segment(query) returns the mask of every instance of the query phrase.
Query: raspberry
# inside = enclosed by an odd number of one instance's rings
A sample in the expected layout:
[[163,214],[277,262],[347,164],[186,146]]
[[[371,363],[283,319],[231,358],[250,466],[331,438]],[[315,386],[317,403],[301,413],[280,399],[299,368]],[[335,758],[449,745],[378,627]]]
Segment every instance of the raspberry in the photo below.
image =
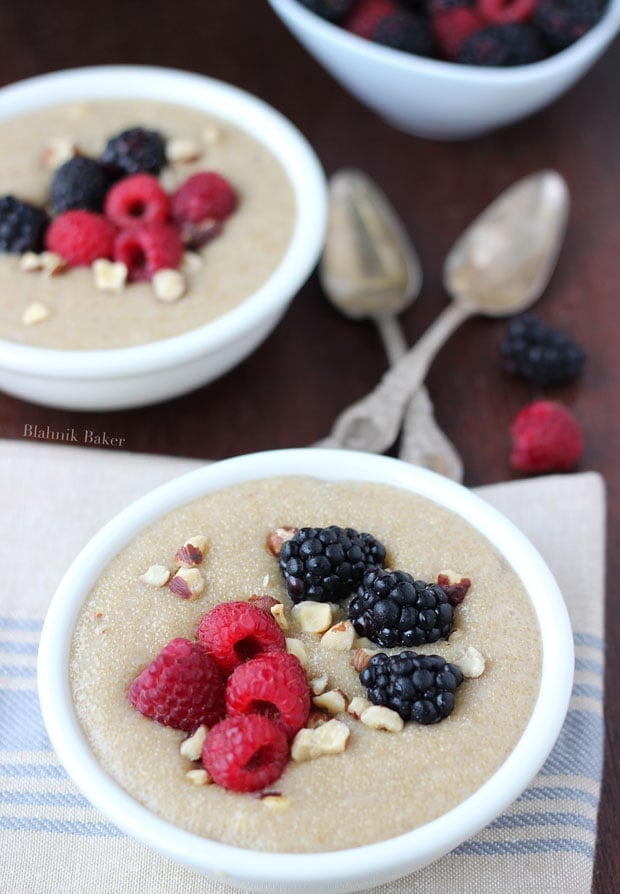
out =
[[141,127],[136,127],[125,130],[108,141],[101,158],[101,163],[113,177],[117,177],[144,172],[157,175],[166,164],[166,157],[165,144],[161,135],[156,131],[147,130]]
[[169,198],[155,177],[149,174],[137,174],[125,178],[117,182],[108,192],[105,202],[105,214],[120,230],[147,223],[164,223],[169,219],[170,205]]
[[582,431],[577,421],[568,409],[556,401],[538,400],[523,408],[514,418],[510,429],[513,443],[510,458],[511,466],[516,470],[529,473],[569,471],[575,467],[583,452],[584,440]]
[[230,790],[241,792],[258,791],[273,783],[281,776],[289,757],[288,741],[282,728],[262,714],[249,714],[225,719],[218,723],[209,731],[202,750],[202,763],[216,784]]
[[190,176],[178,189],[173,195],[171,202],[172,214],[177,224],[190,223],[197,223],[207,220],[224,221],[234,210],[237,203],[237,196],[230,183],[217,173],[210,171],[205,171]]
[[128,281],[150,281],[154,273],[163,268],[178,268],[184,249],[179,235],[173,226],[163,223],[148,223],[122,231],[115,237],[113,255],[115,261],[123,263],[128,267]]
[[82,209],[98,212],[102,210],[105,196],[110,185],[110,180],[106,171],[96,160],[80,156],[76,156],[58,168],[53,177],[50,190],[51,202],[56,215],[72,209]]
[[533,11],[537,4],[537,0],[477,0],[477,8],[480,14],[485,21],[490,24],[499,24],[503,23],[524,21],[530,18]]
[[254,713],[263,714],[282,726],[290,740],[306,724],[310,707],[310,695],[306,675],[298,659],[293,655],[286,652],[272,652],[259,655],[238,666],[229,677],[226,687],[226,709],[229,716],[245,715]]
[[29,251],[39,252],[43,246],[45,231],[49,221],[46,213],[43,209],[21,201],[10,195],[0,197],[0,251],[19,254]]
[[84,210],[70,210],[56,217],[49,226],[45,239],[46,248],[61,255],[69,266],[87,266],[99,258],[112,258],[116,233],[115,226],[102,215]]
[[226,603],[220,603],[203,616],[199,624],[198,637],[203,646],[212,656],[224,673],[228,674],[243,662],[259,654],[275,651],[285,652],[286,644],[284,634],[273,616],[257,606],[240,600]]
[[391,0],[360,0],[354,8],[345,18],[342,24],[345,29],[358,36],[370,39],[381,18],[399,11],[396,3]]
[[540,34],[537,29],[527,22],[516,22],[488,26],[470,35],[460,46],[456,55],[455,61],[462,64],[486,66],[511,66],[529,64],[540,60],[546,57],[547,51]]
[[483,24],[479,15],[474,9],[464,6],[455,6],[455,7],[437,12],[432,18],[432,26],[437,44],[443,56],[449,60],[454,60],[460,47],[466,39],[481,29]]
[[225,690],[223,678],[214,661],[199,644],[182,638],[176,638],[168,643],[150,665],[137,676],[129,688],[129,700],[140,713],[165,725],[192,733],[203,723],[210,727],[224,716]]

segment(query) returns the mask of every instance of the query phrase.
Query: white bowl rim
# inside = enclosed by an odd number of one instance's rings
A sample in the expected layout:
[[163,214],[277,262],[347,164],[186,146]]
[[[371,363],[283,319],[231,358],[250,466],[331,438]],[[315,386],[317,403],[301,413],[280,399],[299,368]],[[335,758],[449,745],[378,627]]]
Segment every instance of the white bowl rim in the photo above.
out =
[[[140,65],[99,65],[56,71],[27,78],[0,88],[0,120],[19,115],[21,102],[28,101],[28,110],[63,102],[76,91],[84,98],[112,99],[151,96],[154,82],[176,86],[182,98],[185,91],[203,91],[206,98],[202,105],[186,100],[161,100],[210,110],[209,98],[220,99],[217,116],[243,129],[248,129],[239,115],[226,113],[227,104],[265,119],[265,135],[254,134],[283,165],[295,194],[297,208],[294,228],[289,245],[279,265],[260,287],[237,306],[214,320],[181,334],[134,346],[110,349],[68,350],[36,347],[0,339],[1,366],[30,374],[62,378],[77,376],[87,379],[108,379],[129,374],[140,374],[177,365],[224,348],[231,342],[261,325],[266,319],[282,310],[303,284],[319,256],[323,241],[327,214],[327,189],[324,173],[315,152],[301,132],[281,113],[262,99],[236,86],[202,74],[164,67]],[[287,169],[284,152],[279,152],[278,145],[286,146],[298,178]],[[108,93],[101,93],[101,86],[114,79]]]
[[[281,884],[347,882],[402,875],[417,864],[425,865],[468,839],[495,818],[526,788],[546,759],[558,737],[568,709],[574,670],[573,636],[564,600],[555,579],[539,553],[513,523],[471,491],[437,474],[392,458],[349,451],[297,448],[243,455],[207,465],[162,485],[127,507],[100,530],[75,559],[56,591],[43,626],[38,659],[38,685],[42,713],[51,743],[75,784],[103,814],[127,834],[185,866],[226,880],[227,875],[248,882]],[[140,530],[162,515],[209,492],[240,482],[283,475],[305,475],[327,480],[372,480],[412,490],[464,515],[473,526],[492,538],[498,548],[526,582],[540,625],[543,644],[543,666],[540,691],[529,722],[511,754],[490,779],[467,799],[431,823],[386,841],[345,850],[306,854],[258,852],[221,844],[179,829],[141,806],[100,768],[81,730],[72,705],[68,671],[69,652],[74,626],[85,596],[105,566]]]
[[296,0],[267,0],[282,17],[292,17],[305,28],[334,43],[342,42],[342,46],[353,52],[374,54],[375,58],[404,73],[416,71],[441,80],[467,82],[473,86],[491,83],[527,86],[529,82],[544,79],[563,69],[588,57],[591,52],[611,41],[620,28],[620,0],[610,0],[603,16],[592,28],[570,46],[540,61],[516,66],[474,66],[419,56],[378,44],[354,34],[312,12]]

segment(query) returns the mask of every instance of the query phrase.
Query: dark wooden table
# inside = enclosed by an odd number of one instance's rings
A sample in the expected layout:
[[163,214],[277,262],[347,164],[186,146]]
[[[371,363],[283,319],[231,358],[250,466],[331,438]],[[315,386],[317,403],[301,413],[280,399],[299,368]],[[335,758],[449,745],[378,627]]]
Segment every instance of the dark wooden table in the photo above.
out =
[[[131,3],[109,0],[95,9],[74,0],[25,0],[0,5],[0,84],[56,69],[103,63],[154,64],[192,70],[229,81],[262,97],[288,116],[312,142],[328,174],[345,164],[360,167],[379,181],[403,217],[423,260],[425,279],[422,295],[402,318],[409,340],[414,341],[447,302],[440,281],[442,260],[462,227],[496,194],[520,176],[547,166],[560,170],[572,192],[572,211],[566,242],[555,276],[538,307],[541,317],[578,335],[590,355],[585,374],[577,384],[545,392],[571,406],[586,432],[586,448],[580,468],[600,471],[608,485],[609,508],[605,774],[600,812],[594,890],[598,894],[616,894],[620,889],[620,696],[620,616],[616,609],[616,581],[620,580],[620,465],[617,459],[620,423],[616,410],[620,384],[617,311],[620,246],[620,119],[617,98],[620,58],[618,42],[576,87],[551,107],[521,123],[475,141],[448,143],[421,140],[395,131],[335,85],[282,27],[264,0],[240,0]],[[246,362],[214,384],[177,400],[140,410],[95,415],[50,410],[0,394],[0,436],[20,439],[26,425],[86,428],[124,438],[128,450],[193,457],[218,458],[256,450],[306,445],[326,434],[337,412],[377,383],[386,361],[374,327],[342,319],[327,303],[314,275],[300,292],[280,327]],[[498,344],[505,331],[504,322],[478,319],[466,323],[442,350],[427,380],[440,423],[464,455],[467,486],[510,480],[508,426],[515,412],[535,396],[529,385],[500,371]]]

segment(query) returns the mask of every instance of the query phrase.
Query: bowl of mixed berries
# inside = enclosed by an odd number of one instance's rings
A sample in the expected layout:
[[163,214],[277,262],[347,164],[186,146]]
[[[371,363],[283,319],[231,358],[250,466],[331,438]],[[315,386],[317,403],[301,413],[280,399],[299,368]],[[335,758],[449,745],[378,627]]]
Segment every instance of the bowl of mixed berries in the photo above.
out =
[[13,394],[47,405],[79,409],[114,409],[157,402],[205,384],[243,360],[274,328],[315,264],[323,242],[326,188],[320,164],[306,140],[284,117],[257,98],[222,82],[186,72],[133,66],[104,66],[49,74],[4,87],[0,92],[0,279],[5,297],[0,312],[0,387]]
[[473,137],[523,118],[547,105],[572,86],[600,57],[620,29],[620,0],[269,0],[270,5],[303,46],[352,94],[399,129],[424,138],[450,139]]

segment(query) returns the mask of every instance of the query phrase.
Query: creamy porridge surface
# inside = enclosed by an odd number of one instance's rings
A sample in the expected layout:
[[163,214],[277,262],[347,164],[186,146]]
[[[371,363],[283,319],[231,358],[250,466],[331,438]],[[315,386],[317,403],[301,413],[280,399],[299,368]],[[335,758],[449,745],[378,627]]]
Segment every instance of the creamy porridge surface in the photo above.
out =
[[[541,642],[533,608],[515,572],[487,540],[455,514],[419,496],[381,484],[327,483],[303,477],[286,477],[237,485],[207,496],[158,520],[115,558],[101,576],[82,610],[73,639],[71,681],[78,716],[95,753],[108,773],[146,807],[184,829],[228,844],[271,851],[310,852],[356,846],[404,833],[439,816],[472,794],[503,762],[524,730],[538,693],[541,663]],[[159,725],[134,711],[127,698],[128,685],[172,637],[194,638],[200,617],[216,603],[269,592],[290,608],[276,558],[265,548],[267,535],[275,526],[325,526],[331,524],[372,533],[386,545],[389,565],[430,581],[448,567],[471,579],[472,585],[464,602],[455,609],[455,632],[450,640],[420,647],[415,651],[440,654],[452,661],[469,645],[484,653],[488,666],[482,678],[465,680],[457,693],[456,709],[447,719],[430,727],[408,722],[399,734],[369,729],[350,715],[338,715],[352,730],[346,752],[288,765],[283,775],[269,790],[287,795],[289,809],[273,812],[257,796],[228,792],[216,785],[195,786],[184,776],[193,765],[178,752],[185,734]],[[178,599],[166,588],[152,589],[138,579],[151,564],[171,565],[178,546],[199,533],[208,537],[209,547],[203,568],[208,588],[196,601]],[[309,677],[328,672],[330,687],[340,687],[349,697],[365,694],[351,663],[351,652],[325,652],[316,634],[297,634],[293,626],[287,635],[303,638],[310,655]]]
[[[287,249],[293,231],[295,203],[292,187],[280,163],[263,145],[238,127],[192,108],[150,101],[130,100],[105,100],[61,105],[0,122],[0,196],[8,194],[40,206],[47,202],[52,173],[41,164],[45,149],[53,139],[73,140],[84,154],[99,157],[109,137],[136,125],[160,131],[164,137],[195,141],[205,148],[200,160],[167,166],[159,177],[169,192],[198,170],[213,170],[228,178],[240,196],[238,210],[225,221],[223,233],[201,250],[203,261],[198,270],[188,275],[188,294],[172,305],[156,300],[150,283],[133,283],[118,293],[107,293],[96,290],[90,268],[75,268],[53,277],[19,271],[19,256],[0,253],[0,338],[36,346],[69,349],[92,349],[130,346],[176,335],[217,318],[243,301],[268,279]],[[50,317],[40,324],[25,326],[22,321],[24,311],[32,302],[43,302],[51,311]]]

